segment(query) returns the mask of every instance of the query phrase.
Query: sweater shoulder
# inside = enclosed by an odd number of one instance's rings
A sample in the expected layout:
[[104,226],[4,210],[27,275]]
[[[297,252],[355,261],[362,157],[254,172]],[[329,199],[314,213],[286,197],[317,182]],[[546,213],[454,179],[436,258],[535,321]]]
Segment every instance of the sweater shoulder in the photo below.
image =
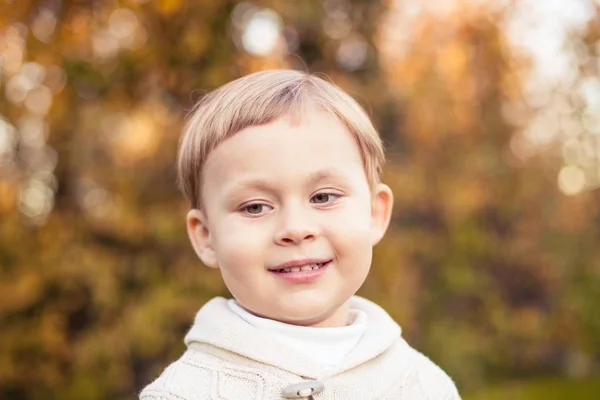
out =
[[421,387],[427,398],[433,400],[461,400],[455,384],[451,377],[436,364],[423,354],[411,347],[411,353],[418,380]]
[[220,355],[188,349],[181,358],[168,366],[159,377],[143,389],[139,396],[140,400],[201,400],[219,398],[246,400],[263,399],[272,388],[273,378],[261,369],[235,362],[236,358],[224,353]]
[[187,351],[181,358],[171,364],[152,382],[143,389],[139,396],[140,400],[179,400],[206,399],[210,398],[210,389],[212,382],[212,375],[210,367],[198,359],[194,362],[190,359],[190,355]]

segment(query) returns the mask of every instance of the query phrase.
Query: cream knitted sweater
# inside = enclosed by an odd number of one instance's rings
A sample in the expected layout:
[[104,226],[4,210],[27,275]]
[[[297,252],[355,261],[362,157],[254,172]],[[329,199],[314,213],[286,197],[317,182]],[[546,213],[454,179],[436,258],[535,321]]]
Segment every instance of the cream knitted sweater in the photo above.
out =
[[[232,312],[224,298],[216,298],[208,302],[198,313],[193,326],[184,339],[188,348],[181,358],[167,367],[160,377],[145,388],[140,395],[140,400],[249,400],[282,399],[284,391],[294,384],[303,383],[315,387],[310,381],[319,380],[324,386],[322,391],[313,395],[315,400],[365,400],[369,399],[456,400],[460,399],[454,383],[443,371],[426,357],[409,346],[401,336],[400,328],[383,309],[368,300],[355,296],[351,300],[351,308],[363,310],[368,316],[368,328],[355,347],[342,361],[338,370],[331,372],[323,365],[287,346],[268,331],[257,329]],[[302,392],[295,398],[304,398]]]

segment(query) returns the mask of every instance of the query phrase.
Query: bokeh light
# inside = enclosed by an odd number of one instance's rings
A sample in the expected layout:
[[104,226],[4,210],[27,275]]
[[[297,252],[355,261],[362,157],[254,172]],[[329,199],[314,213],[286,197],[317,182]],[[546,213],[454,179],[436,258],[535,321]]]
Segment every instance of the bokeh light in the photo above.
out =
[[118,38],[122,39],[127,37],[133,35],[138,27],[139,23],[136,15],[133,11],[124,8],[120,8],[113,11],[110,16],[109,23],[109,29],[112,35]]
[[336,52],[336,59],[340,66],[347,70],[352,71],[359,69],[364,63],[367,58],[369,48],[368,44],[364,38],[357,34],[354,34],[342,40]]
[[242,38],[242,43],[245,50],[251,54],[261,56],[265,56],[274,52],[281,44],[282,21],[278,14],[272,10],[268,9],[263,9],[258,11],[253,12],[243,29]]
[[566,166],[561,169],[558,178],[558,182],[560,190],[564,193],[568,195],[574,195],[582,191],[586,183],[584,171],[579,168],[579,167],[571,165],[572,166]]
[[1,167],[6,167],[6,164],[12,161],[16,148],[18,140],[17,139],[16,130],[13,125],[12,125],[4,119],[0,117],[0,175],[2,174]]
[[19,209],[25,216],[29,218],[29,221],[38,224],[42,224],[48,216],[54,204],[54,192],[48,184],[42,180],[36,179],[30,179],[21,190],[19,200]]
[[48,133],[48,125],[42,118],[32,115],[27,115],[20,118],[18,122],[18,126],[20,134],[20,140],[22,145],[34,148],[41,148],[45,146]]
[[48,43],[51,39],[56,27],[57,19],[53,12],[48,9],[41,8],[41,10],[35,18],[32,24],[31,29],[34,36],[39,40],[43,42]]

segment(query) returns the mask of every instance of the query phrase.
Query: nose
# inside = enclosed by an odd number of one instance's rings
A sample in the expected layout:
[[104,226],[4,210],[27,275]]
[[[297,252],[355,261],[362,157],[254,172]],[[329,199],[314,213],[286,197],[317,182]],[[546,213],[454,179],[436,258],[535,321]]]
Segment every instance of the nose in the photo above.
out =
[[310,217],[309,213],[293,212],[289,212],[285,215],[282,215],[282,219],[278,231],[275,236],[275,242],[279,245],[283,246],[298,245],[302,243],[302,242],[311,241],[317,238],[319,234],[318,224]]

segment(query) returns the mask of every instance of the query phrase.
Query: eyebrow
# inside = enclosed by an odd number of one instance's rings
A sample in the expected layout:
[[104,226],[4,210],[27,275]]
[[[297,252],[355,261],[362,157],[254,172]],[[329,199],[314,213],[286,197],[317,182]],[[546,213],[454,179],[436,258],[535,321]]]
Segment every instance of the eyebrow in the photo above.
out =
[[271,183],[267,179],[259,178],[251,178],[237,182],[231,186],[231,191],[233,192],[245,189],[257,189],[267,191],[274,191]]
[[[237,193],[243,190],[254,189],[274,194],[278,191],[274,187],[273,183],[266,179],[258,177],[253,177],[237,182],[229,187],[228,186],[226,197],[229,198],[235,197]],[[329,168],[315,171],[310,174],[306,185],[312,185],[324,181],[332,179],[340,181],[346,182],[346,179],[340,171],[336,169],[330,169]]]
[[268,180],[260,177],[250,177],[226,186],[223,199],[228,204],[236,203],[240,200],[243,193],[248,190],[257,190],[261,192],[266,192],[272,195],[276,195],[276,190]]
[[332,169],[322,169],[314,172],[310,174],[308,181],[309,184],[312,184],[331,179],[346,181],[343,173],[336,169],[330,168]]

